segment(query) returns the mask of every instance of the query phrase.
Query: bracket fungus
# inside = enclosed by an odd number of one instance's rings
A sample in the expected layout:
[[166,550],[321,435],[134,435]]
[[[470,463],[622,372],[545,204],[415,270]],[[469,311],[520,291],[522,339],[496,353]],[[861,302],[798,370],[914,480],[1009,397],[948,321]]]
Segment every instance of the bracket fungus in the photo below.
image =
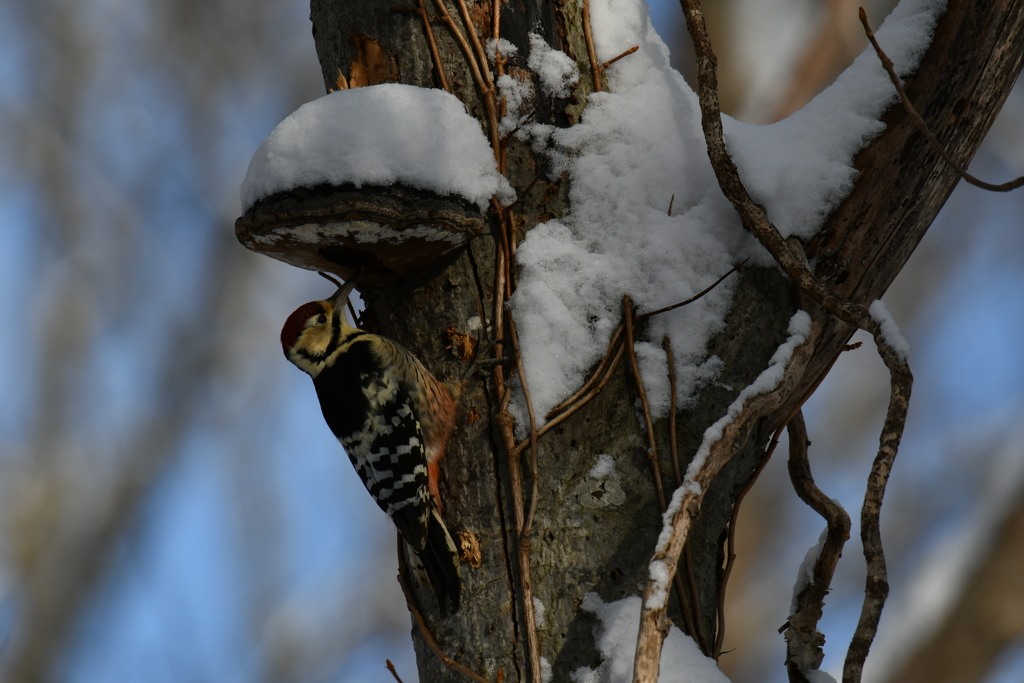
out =
[[453,197],[437,197],[428,192],[402,186],[337,187],[323,184],[313,188],[300,188],[274,194],[256,203],[235,224],[236,237],[247,248],[302,268],[334,272],[346,277],[359,268],[364,270],[363,283],[383,284],[415,273],[435,263],[484,230],[484,217],[474,206]]
[[492,198],[508,204],[515,194],[496,168],[493,153],[478,122],[467,114],[460,100],[443,91],[392,83],[338,91],[306,104],[280,123],[254,154],[241,188],[242,216],[235,222],[236,236],[249,249],[306,269],[331,271],[345,277],[361,267],[365,284],[384,285],[429,267],[468,242],[485,228],[484,212]]

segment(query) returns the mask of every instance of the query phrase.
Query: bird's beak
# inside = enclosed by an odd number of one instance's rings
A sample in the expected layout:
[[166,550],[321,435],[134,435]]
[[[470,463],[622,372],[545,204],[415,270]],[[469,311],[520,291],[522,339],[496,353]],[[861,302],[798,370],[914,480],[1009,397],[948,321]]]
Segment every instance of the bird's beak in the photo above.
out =
[[[340,285],[335,293],[328,300],[336,307],[344,307],[362,272],[362,269],[355,272],[345,283]],[[327,277],[324,273],[320,274],[336,283],[338,282],[332,278]]]

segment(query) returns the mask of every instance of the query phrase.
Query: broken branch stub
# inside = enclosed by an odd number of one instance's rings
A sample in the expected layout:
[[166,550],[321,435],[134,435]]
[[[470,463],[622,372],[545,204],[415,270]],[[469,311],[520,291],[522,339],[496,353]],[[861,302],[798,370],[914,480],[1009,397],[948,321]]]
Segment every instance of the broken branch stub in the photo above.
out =
[[418,273],[443,260],[485,229],[485,218],[475,204],[454,195],[443,196],[401,185],[356,187],[324,184],[313,188],[301,187],[276,193],[258,201],[235,222],[236,237],[248,249],[305,269],[332,272],[346,278],[359,268],[364,270],[363,280],[366,284],[381,286]]

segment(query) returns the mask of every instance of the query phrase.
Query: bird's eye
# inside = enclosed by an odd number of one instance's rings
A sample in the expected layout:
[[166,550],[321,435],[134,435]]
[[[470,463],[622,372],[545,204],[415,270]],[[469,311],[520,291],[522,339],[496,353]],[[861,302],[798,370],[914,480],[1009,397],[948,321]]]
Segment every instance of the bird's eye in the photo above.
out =
[[322,314],[321,314],[316,317],[314,322],[318,325],[322,325],[326,323],[327,319],[326,315]]

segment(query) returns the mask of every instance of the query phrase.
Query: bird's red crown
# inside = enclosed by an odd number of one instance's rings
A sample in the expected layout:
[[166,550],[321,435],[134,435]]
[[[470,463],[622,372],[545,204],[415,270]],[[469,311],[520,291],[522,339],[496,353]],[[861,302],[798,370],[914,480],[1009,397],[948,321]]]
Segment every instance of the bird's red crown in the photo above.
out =
[[306,321],[311,317],[325,312],[321,302],[310,302],[300,307],[291,314],[284,325],[281,332],[281,341],[283,349],[286,351],[290,349],[294,346],[305,327]]

